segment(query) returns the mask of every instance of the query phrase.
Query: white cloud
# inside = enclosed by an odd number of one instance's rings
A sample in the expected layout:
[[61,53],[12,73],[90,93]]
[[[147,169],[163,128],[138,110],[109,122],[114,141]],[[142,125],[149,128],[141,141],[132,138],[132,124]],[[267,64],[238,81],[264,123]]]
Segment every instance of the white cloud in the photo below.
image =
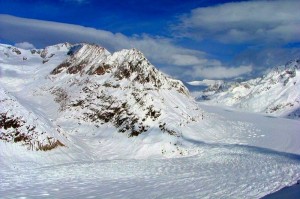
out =
[[242,52],[235,57],[235,64],[238,65],[251,65],[255,66],[256,72],[261,73],[262,73],[268,68],[286,64],[287,61],[298,59],[300,58],[300,48],[293,48],[289,47],[291,48],[275,48],[253,49],[249,49]]
[[36,47],[32,44],[28,42],[20,42],[22,43],[17,43],[13,46],[15,46],[22,49],[32,49]]
[[45,46],[67,41],[73,43],[82,42],[97,43],[111,51],[114,51],[126,48],[136,48],[140,50],[151,60],[157,63],[177,65],[178,60],[170,58],[173,56],[185,56],[191,59],[199,60],[203,59],[205,53],[198,51],[180,47],[172,43],[170,39],[162,38],[155,38],[145,35],[128,37],[120,33],[114,33],[107,31],[77,25],[54,22],[31,19],[21,18],[8,15],[0,15],[0,38],[17,42],[29,41],[40,46]]
[[194,78],[201,77],[201,78],[216,79],[223,79],[237,77],[243,75],[248,74],[252,71],[252,67],[250,64],[249,66],[229,67],[220,66],[204,67],[194,66],[193,68],[195,69],[192,71],[188,71],[187,73]]
[[227,68],[222,65],[220,61],[207,58],[208,55],[204,52],[181,47],[173,43],[171,39],[159,37],[151,37],[147,35],[137,35],[129,37],[120,33],[114,33],[107,31],[77,25],[54,22],[31,19],[21,18],[8,15],[0,15],[0,39],[9,40],[18,43],[18,45],[24,44],[23,40],[30,42],[37,46],[44,46],[51,45],[63,42],[67,42],[76,43],[81,42],[96,43],[106,48],[111,51],[114,51],[126,48],[136,48],[142,51],[150,61],[159,66],[163,66],[162,70],[174,76],[187,79],[205,77],[228,78],[238,76],[245,73],[245,71],[250,71],[245,68]]
[[256,42],[278,42],[282,43],[287,42],[296,42],[300,41],[300,11],[299,13],[300,4],[300,0],[281,0],[269,1],[266,0],[262,1],[250,1],[221,4],[216,6],[199,8],[193,10],[188,14],[181,17],[181,23],[175,27],[176,32],[180,31],[180,36],[199,39],[212,38],[225,43]]
[[208,60],[206,59],[199,59],[198,57],[191,55],[190,55],[175,54],[170,57],[173,62],[174,65],[183,66],[187,66],[199,64],[204,64],[208,62]]

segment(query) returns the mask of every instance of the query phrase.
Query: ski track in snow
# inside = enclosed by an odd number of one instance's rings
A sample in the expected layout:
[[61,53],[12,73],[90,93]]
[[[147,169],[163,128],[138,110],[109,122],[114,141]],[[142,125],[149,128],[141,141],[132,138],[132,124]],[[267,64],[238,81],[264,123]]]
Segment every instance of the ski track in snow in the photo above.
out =
[[125,198],[229,198],[258,198],[291,184],[299,179],[300,175],[300,156],[296,155],[291,155],[254,148],[231,145],[223,146],[216,144],[203,144],[199,149],[199,154],[190,157],[163,159],[125,160],[107,160],[92,162],[85,162],[46,166],[47,167],[27,167],[21,164],[10,170],[1,170],[0,193],[1,198]]

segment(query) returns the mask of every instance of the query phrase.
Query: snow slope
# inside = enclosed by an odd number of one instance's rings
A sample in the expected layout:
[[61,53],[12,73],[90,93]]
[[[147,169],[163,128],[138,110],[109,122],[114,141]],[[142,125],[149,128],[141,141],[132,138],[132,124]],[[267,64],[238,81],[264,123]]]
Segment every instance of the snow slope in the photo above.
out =
[[63,51],[66,51],[68,44],[60,44],[55,46],[49,47],[42,50],[25,50],[6,45],[0,45],[0,52],[1,54],[0,58],[1,64],[0,73],[1,77],[0,92],[0,102],[1,100],[0,115],[1,126],[0,131],[0,140],[11,143],[19,143],[31,150],[50,150],[59,147],[63,147],[67,141],[62,129],[51,122],[47,116],[40,111],[22,104],[18,98],[16,98],[5,89],[6,88],[11,91],[18,91],[23,89],[25,85],[46,74],[40,73],[39,67],[45,67],[51,58],[55,63],[54,52],[59,54]]
[[268,117],[264,115],[239,112],[229,109],[214,107],[196,103],[184,85],[179,81],[168,78],[151,64],[140,51],[135,49],[118,51],[112,54],[100,46],[87,44],[78,44],[72,45],[64,43],[37,50],[25,50],[6,45],[0,45],[0,71],[1,111],[21,119],[23,125],[20,130],[31,136],[26,126],[37,126],[30,143],[47,143],[47,136],[63,144],[46,151],[35,151],[40,147],[32,148],[30,144],[15,142],[17,128],[5,129],[4,124],[0,126],[0,135],[14,136],[8,140],[0,139],[0,198],[16,198],[21,197],[36,198],[107,197],[114,198],[167,197],[190,198],[219,198],[223,197],[236,198],[257,198],[294,183],[299,179],[300,164],[299,121]]
[[[78,44],[72,45],[65,43],[50,46],[40,50],[25,50],[6,45],[1,45],[1,75],[0,84],[20,105],[29,112],[33,112],[37,118],[42,120],[47,127],[62,129],[68,137],[69,141],[63,144],[70,150],[81,151],[92,158],[135,157],[143,158],[153,156],[165,156],[169,157],[193,154],[195,143],[204,142],[230,144],[245,144],[287,152],[299,154],[299,144],[287,141],[272,146],[271,142],[280,142],[286,138],[294,140],[298,136],[298,132],[295,128],[284,135],[273,130],[266,135],[267,129],[256,129],[256,121],[252,124],[236,121],[231,121],[218,115],[203,111],[193,99],[180,81],[168,78],[154,67],[144,56],[141,52],[135,49],[118,51],[112,54],[100,46],[87,44]],[[298,78],[296,70],[295,61],[283,70],[295,72],[285,72],[285,78],[291,79],[286,85],[294,84],[293,78]],[[281,85],[282,77],[275,86]],[[265,78],[259,82],[266,82]],[[27,117],[26,113],[23,117]]]
[[12,143],[20,143],[26,146],[31,150],[50,150],[60,146],[64,146],[63,142],[66,140],[63,136],[63,130],[58,127],[54,127],[50,121],[42,115],[37,115],[32,111],[30,111],[19,103],[17,99],[11,96],[4,90],[0,86],[0,99],[1,103],[0,112],[0,123],[1,127],[0,132],[0,140]]
[[[197,105],[181,82],[168,78],[151,65],[141,52],[135,49],[125,50],[111,54],[100,46],[85,44],[59,44],[40,50],[24,50],[2,44],[1,68],[2,76],[0,80],[1,86],[5,89],[21,103],[23,107],[47,118],[50,126],[56,126],[64,130],[71,140],[65,146],[71,151],[78,148],[92,158],[135,157],[144,157],[156,155],[176,156],[187,153],[182,138],[187,125],[201,126],[200,122],[203,113]],[[16,76],[9,76],[8,71]]]
[[273,69],[263,77],[239,83],[232,83],[224,86],[215,84],[208,89],[202,92],[197,94],[200,101],[202,99],[207,100],[207,104],[221,104],[238,108],[249,111],[265,113],[275,116],[279,116],[291,118],[299,118],[300,114],[300,64],[300,60],[296,60],[290,62],[283,66],[280,66]]
[[[53,163],[46,165],[32,165],[28,166],[28,162],[19,163],[5,169],[0,169],[0,195],[4,198],[18,198],[22,197],[33,198],[139,198],[252,198],[259,198],[284,187],[295,183],[300,177],[300,155],[293,155],[260,148],[243,145],[237,145],[214,143],[198,143],[194,148],[198,153],[191,156],[184,156],[180,158],[123,159],[101,160],[72,162],[63,164]],[[274,123],[272,118],[250,113],[236,112],[230,112],[223,108],[199,105],[204,109],[229,120],[242,122],[250,124],[258,120],[264,120],[255,126],[259,129],[265,129],[268,134],[267,128]],[[297,121],[277,118],[277,123],[286,124],[285,134],[289,135]]]

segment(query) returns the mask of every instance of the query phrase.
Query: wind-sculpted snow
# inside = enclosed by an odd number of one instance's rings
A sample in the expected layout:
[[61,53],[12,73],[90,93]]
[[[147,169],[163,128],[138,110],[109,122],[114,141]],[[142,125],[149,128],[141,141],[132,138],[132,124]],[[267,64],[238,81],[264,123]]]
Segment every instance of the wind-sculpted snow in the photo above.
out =
[[247,147],[233,146],[224,146],[216,144],[208,145],[203,144],[197,147],[198,155],[183,158],[130,160],[108,160],[88,162],[83,161],[69,164],[60,164],[41,167],[29,167],[24,164],[16,165],[14,169],[10,170],[0,170],[0,195],[4,198],[117,198],[247,198],[251,199],[260,197],[296,182],[300,177],[300,157],[277,153],[270,151]]
[[300,60],[296,60],[290,62],[283,66],[276,67],[264,76],[263,77],[239,83],[224,84],[218,85],[220,84],[211,85],[208,89],[197,95],[199,100],[208,100],[207,103],[212,104],[220,104],[234,107],[249,111],[261,112],[276,116],[281,116],[291,118],[299,118],[300,98]]

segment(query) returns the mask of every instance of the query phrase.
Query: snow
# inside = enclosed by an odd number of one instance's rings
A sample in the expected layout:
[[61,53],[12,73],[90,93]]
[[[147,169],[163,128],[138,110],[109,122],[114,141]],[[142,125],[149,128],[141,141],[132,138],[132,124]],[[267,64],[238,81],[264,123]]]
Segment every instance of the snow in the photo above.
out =
[[[39,55],[28,50],[19,49],[22,54],[17,54],[7,45],[0,45],[1,76],[0,80],[1,98],[14,99],[13,103],[6,103],[0,110],[9,109],[10,113],[25,117],[28,124],[37,125],[53,137],[61,141],[65,146],[46,151],[28,150],[23,144],[0,141],[0,198],[162,198],[259,198],[296,182],[300,177],[300,121],[274,117],[263,114],[248,113],[220,106],[212,106],[202,103],[196,103],[180,81],[169,79],[153,67],[137,49],[125,50],[111,54],[101,47],[85,44],[74,45],[66,44],[59,44],[40,50]],[[140,119],[138,123],[149,128],[137,136],[131,136],[129,131],[120,134],[121,127],[116,126],[113,119],[107,122],[85,116],[95,110],[105,111],[120,107],[125,102],[127,103],[124,117],[136,116]],[[102,63],[110,66],[103,75],[89,75]],[[146,115],[149,106],[161,115],[155,117]],[[75,73],[68,72],[69,67],[76,67],[83,63],[83,68]],[[129,78],[124,78],[121,70],[132,70]],[[70,66],[60,68],[56,74],[50,74],[62,63]],[[42,135],[35,139],[39,141],[45,139]],[[149,82],[140,81],[149,76]],[[80,100],[84,100],[80,106],[76,106]],[[67,55],[71,48],[72,55]]]
[[244,110],[254,112],[267,113],[273,116],[278,116],[297,119],[300,115],[300,92],[299,88],[300,76],[300,60],[296,60],[289,62],[285,65],[276,67],[269,71],[265,76],[243,82],[227,83],[220,84],[216,83],[210,86],[209,88],[202,92],[195,92],[194,96],[200,100],[207,100],[207,104],[220,104],[230,106]]
[[[2,127],[1,131],[0,138],[8,142],[20,142],[24,145],[31,150],[41,150],[45,147],[55,148],[55,144],[63,145],[62,142],[67,142],[65,138],[66,136],[61,128],[53,126],[53,124],[44,115],[39,112],[33,111],[26,107],[26,108],[19,103],[16,98],[10,95],[0,87],[0,97],[1,105],[0,109],[1,127]],[[14,121],[12,125],[12,121]],[[4,127],[3,129],[2,124]]]
[[[76,197],[85,198],[122,198],[126,197],[135,198],[152,198],[156,197],[161,198],[175,197],[180,198],[220,198],[224,197],[235,198],[259,198],[267,194],[278,190],[285,186],[295,183],[300,177],[300,156],[270,150],[257,147],[215,143],[210,144],[198,142],[195,155],[176,158],[145,158],[141,159],[121,157],[101,160],[82,160],[65,163],[55,162],[42,163],[22,162],[14,163],[6,168],[1,167],[0,174],[1,179],[0,194],[3,198],[38,198],[42,197],[51,198],[72,198]],[[234,114],[249,123],[256,115],[246,117],[243,113],[238,112]],[[211,107],[217,113],[228,114],[224,110]],[[285,119],[279,118],[279,122],[288,123]],[[258,124],[259,129],[264,124]],[[257,115],[260,119],[265,116]]]
[[[123,154],[112,157],[107,157],[102,160],[83,158],[73,159],[59,156],[57,151],[48,152],[47,159],[42,153],[23,151],[22,155],[32,153],[32,159],[25,158],[21,161],[11,157],[13,160],[7,165],[1,157],[0,184],[0,195],[4,198],[72,198],[76,197],[87,198],[122,198],[126,197],[135,198],[167,198],[171,197],[180,198],[220,198],[224,197],[235,198],[259,198],[296,182],[300,177],[300,158],[299,153],[294,155],[289,153],[275,151],[266,148],[238,144],[208,143],[194,141],[195,154],[173,158],[166,158],[155,156],[140,155],[134,158]],[[200,105],[203,108],[237,123],[246,122],[254,124],[257,129],[261,129],[268,138],[270,143],[282,140],[283,137],[271,137],[267,135],[274,133],[269,124],[275,124],[272,120],[276,119],[261,115],[239,112],[222,108]],[[285,125],[284,135],[291,140],[300,138],[293,133],[293,125],[299,125],[298,121],[277,118],[276,123]],[[107,152],[100,147],[97,152],[102,154]],[[246,137],[248,141],[257,139]],[[280,145],[285,150],[292,150]],[[292,143],[299,146],[298,142]],[[283,129],[277,129],[278,133]],[[71,152],[66,149],[66,153]],[[114,143],[118,143],[117,139]]]
[[218,139],[212,138],[212,139],[207,136],[202,140],[210,141],[210,140],[221,142],[254,146],[279,151],[296,154],[300,154],[300,147],[298,139],[300,135],[300,121],[270,116],[266,114],[256,114],[248,112],[239,111],[229,107],[215,106],[207,105],[201,102],[201,108],[208,112],[214,112],[218,114],[221,118],[225,124],[216,136],[223,137]]

